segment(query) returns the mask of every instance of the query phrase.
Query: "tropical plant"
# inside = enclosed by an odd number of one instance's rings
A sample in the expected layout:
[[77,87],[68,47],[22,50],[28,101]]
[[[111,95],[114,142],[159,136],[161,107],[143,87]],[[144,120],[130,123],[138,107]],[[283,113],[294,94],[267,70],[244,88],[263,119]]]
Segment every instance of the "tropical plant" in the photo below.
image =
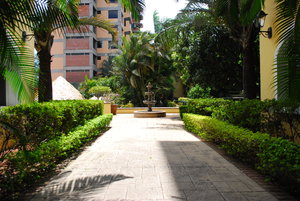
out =
[[[212,14],[218,21],[219,23],[224,24],[229,28],[232,38],[236,40],[240,45],[242,49],[243,67],[243,84],[244,94],[245,98],[256,98],[257,94],[258,86],[257,87],[258,79],[257,72],[260,72],[257,68],[258,65],[256,63],[258,62],[257,55],[258,50],[255,46],[255,42],[257,38],[258,32],[253,23],[257,17],[257,15],[262,8],[265,0],[243,0],[245,1],[237,0],[192,0],[188,5],[186,11],[187,12],[195,13],[205,11]],[[209,6],[204,8],[203,4],[207,4]]]
[[[90,18],[78,19],[78,0],[29,0],[13,1],[3,0],[0,5],[1,7],[0,15],[1,19],[0,23],[1,27],[0,34],[1,34],[0,47],[1,58],[0,59],[0,73],[5,75],[6,79],[11,81],[13,87],[18,93],[19,97],[27,98],[32,100],[34,96],[32,91],[35,90],[34,82],[35,78],[34,74],[33,61],[31,58],[32,53],[25,48],[18,30],[21,31],[27,28],[34,33],[35,43],[35,47],[38,52],[38,56],[40,61],[39,82],[39,101],[47,101],[52,99],[52,86],[50,66],[51,62],[51,55],[50,53],[53,42],[53,37],[52,33],[54,30],[58,31],[62,34],[64,34],[63,28],[67,27],[74,28],[80,31],[87,31],[87,25],[91,25],[107,29],[110,33],[114,33],[111,25],[105,21],[94,18]],[[123,5],[131,10],[135,18],[137,19],[144,6],[143,0],[121,0]]]
[[211,95],[218,97],[228,95],[232,91],[240,91],[242,88],[242,71],[240,50],[241,50],[239,43],[233,40],[230,36],[228,29],[223,25],[216,23],[214,17],[206,12],[186,13],[185,9],[182,13],[180,13],[175,20],[163,22],[164,30],[156,36],[156,40],[166,45],[172,51],[172,60],[179,76],[188,89],[197,84],[199,84],[204,88],[208,87],[212,88]]
[[197,84],[189,90],[187,94],[188,98],[194,99],[201,98],[210,98],[210,96],[211,88],[207,87],[208,88],[203,88],[199,85]]
[[[39,102],[47,101],[52,100],[52,90],[51,67],[51,50],[53,43],[54,37],[52,32],[57,31],[64,34],[63,29],[68,27],[79,30],[81,32],[86,32],[88,29],[87,25],[92,25],[98,27],[103,28],[107,30],[114,36],[115,32],[111,24],[103,20],[98,19],[94,17],[89,18],[85,18],[79,19],[78,12],[78,0],[57,0],[55,1],[49,1],[46,6],[47,8],[44,12],[35,14],[31,19],[36,21],[36,25],[31,28],[34,34],[35,40],[35,49],[37,50],[40,63],[39,80]],[[53,16],[52,13],[57,14]],[[40,18],[41,15],[44,18]]]
[[173,81],[171,77],[174,70],[173,69],[169,53],[164,50],[164,46],[160,43],[154,40],[154,35],[146,32],[145,32],[130,35],[130,40],[124,39],[124,45],[120,48],[122,52],[120,55],[114,58],[115,74],[120,77],[122,77],[125,93],[121,93],[126,102],[130,101],[137,106],[144,106],[143,101],[147,83],[150,82],[153,86],[153,90],[156,95],[156,100],[159,105],[167,105],[167,99],[171,99],[172,97],[173,86],[172,85]]
[[116,73],[120,76],[132,87],[136,90],[138,101],[141,103],[143,99],[143,95],[145,91],[145,87],[147,82],[144,77],[154,71],[154,60],[153,55],[155,50],[154,45],[150,43],[153,39],[153,35],[149,33],[145,32],[140,33],[131,35],[129,41],[123,36],[123,46],[119,49],[121,49],[122,53],[114,58],[114,65],[116,68]]
[[279,98],[296,100],[300,100],[300,39],[300,0],[275,0],[276,4],[276,22],[275,31],[278,36],[279,49],[275,62],[276,67],[275,70],[277,91]]
[[7,0],[1,0],[0,3],[0,71],[0,75],[3,75],[10,84],[17,95],[20,102],[32,102],[34,99],[34,93],[36,86],[33,59],[33,53],[27,45],[21,39],[22,37],[21,32],[31,27],[35,22],[29,18],[35,13],[40,13],[45,11],[45,7],[40,5],[48,0],[39,0],[40,4],[36,5],[36,1],[28,0],[13,1]]
[[103,86],[96,86],[92,87],[90,90],[89,88],[89,93],[92,94],[98,98],[102,96],[111,92],[111,89],[109,87]]

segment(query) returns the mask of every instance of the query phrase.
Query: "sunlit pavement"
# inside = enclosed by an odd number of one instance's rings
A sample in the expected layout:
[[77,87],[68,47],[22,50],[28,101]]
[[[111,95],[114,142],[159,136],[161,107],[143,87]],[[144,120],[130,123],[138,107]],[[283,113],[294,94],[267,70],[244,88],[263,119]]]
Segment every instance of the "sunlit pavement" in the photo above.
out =
[[32,200],[81,200],[140,201],[145,200],[165,201],[170,200],[205,201],[273,201],[277,200],[274,196],[265,190],[207,145],[183,129],[183,123],[177,115],[169,115],[165,118],[135,118],[131,115],[115,115],[111,124],[112,128],[99,138],[73,161],[58,175],[53,178]]

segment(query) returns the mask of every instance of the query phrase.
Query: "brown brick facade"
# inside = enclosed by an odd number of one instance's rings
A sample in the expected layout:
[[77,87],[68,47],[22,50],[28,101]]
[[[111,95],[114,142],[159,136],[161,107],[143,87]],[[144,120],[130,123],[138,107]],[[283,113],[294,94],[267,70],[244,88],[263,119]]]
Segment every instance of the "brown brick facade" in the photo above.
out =
[[85,17],[89,16],[89,5],[79,5],[78,8],[79,12],[79,16],[81,17]]
[[88,38],[85,38],[81,39],[66,39],[66,49],[70,50],[83,49],[87,49],[91,48],[89,46],[89,40]]
[[66,80],[69,82],[80,82],[84,81],[85,76],[89,76],[89,72],[66,72]]
[[89,62],[89,55],[66,55],[66,66],[86,66],[90,65]]

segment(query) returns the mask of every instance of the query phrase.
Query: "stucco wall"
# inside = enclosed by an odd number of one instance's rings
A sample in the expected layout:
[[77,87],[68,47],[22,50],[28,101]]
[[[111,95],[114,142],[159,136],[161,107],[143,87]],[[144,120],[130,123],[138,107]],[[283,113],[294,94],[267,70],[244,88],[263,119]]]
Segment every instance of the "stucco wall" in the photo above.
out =
[[274,79],[273,69],[274,67],[274,58],[276,50],[276,43],[277,37],[276,37],[274,29],[275,29],[274,25],[275,19],[275,5],[274,0],[266,0],[265,5],[264,12],[268,14],[266,18],[265,26],[260,29],[263,31],[267,30],[270,27],[272,27],[273,33],[272,39],[266,38],[264,36],[260,35],[260,68],[261,90],[261,100],[270,99],[276,98],[275,97],[275,90],[277,90],[273,87]]

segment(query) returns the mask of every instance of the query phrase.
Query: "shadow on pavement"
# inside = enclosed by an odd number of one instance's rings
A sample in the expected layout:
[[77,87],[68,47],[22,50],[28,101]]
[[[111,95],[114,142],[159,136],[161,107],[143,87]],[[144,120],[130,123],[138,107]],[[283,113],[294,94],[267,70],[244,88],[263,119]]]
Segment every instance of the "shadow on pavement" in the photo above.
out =
[[[74,179],[70,180],[66,180],[62,182],[60,180],[66,176],[59,175],[43,189],[43,191],[36,195],[32,200],[83,200],[92,196],[92,197],[98,194],[100,195],[104,193],[104,188],[111,183],[126,179],[133,178],[120,174],[112,175],[108,174],[106,175],[98,175],[85,177],[81,177]],[[65,175],[68,176],[68,174]]]

